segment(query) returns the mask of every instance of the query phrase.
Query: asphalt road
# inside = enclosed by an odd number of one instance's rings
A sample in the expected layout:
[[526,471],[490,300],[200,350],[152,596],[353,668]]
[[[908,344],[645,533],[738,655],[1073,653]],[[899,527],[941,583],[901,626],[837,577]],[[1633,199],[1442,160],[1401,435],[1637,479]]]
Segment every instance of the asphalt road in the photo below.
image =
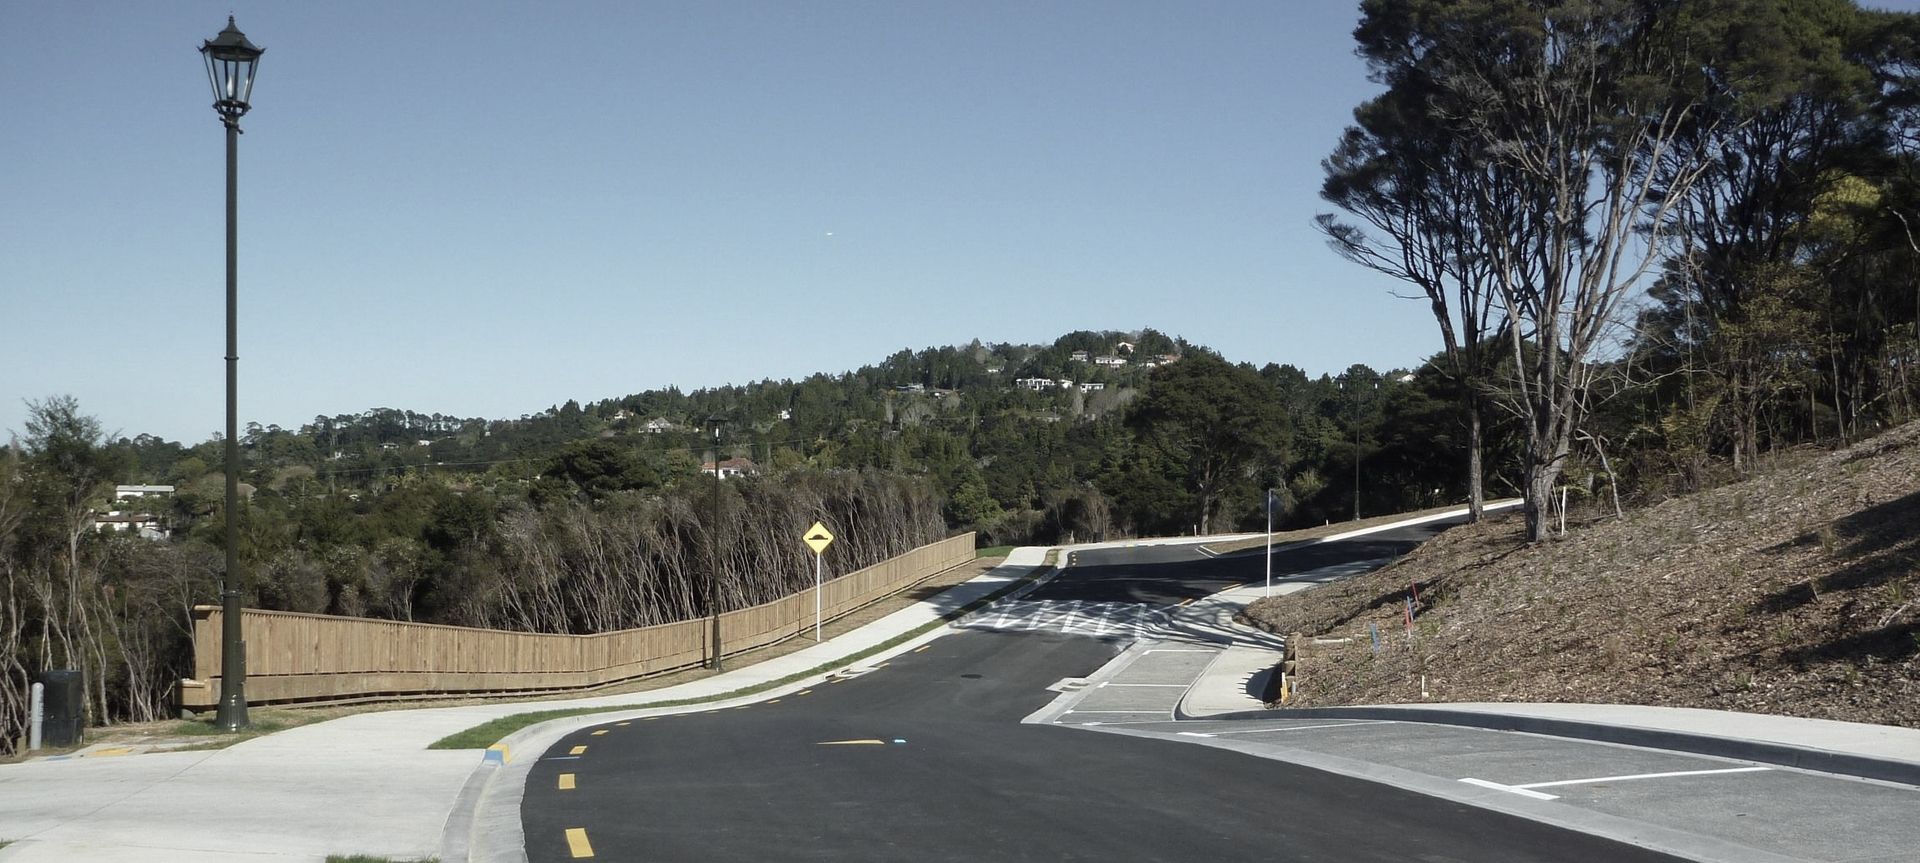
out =
[[[1190,544],[1098,549],[1074,552],[1071,567],[1027,597],[1031,600],[1068,599],[1091,601],[1117,601],[1167,605],[1207,596],[1236,585],[1260,582],[1265,578],[1265,549],[1255,549],[1218,557],[1207,557]],[[1276,578],[1342,563],[1390,558],[1404,554],[1446,528],[1447,523],[1438,522],[1377,533],[1338,542],[1313,544],[1274,552],[1273,573]]]
[[[1594,837],[1333,774],[1232,752],[1145,738],[1087,733],[1018,722],[1055,698],[1046,687],[1066,677],[1084,676],[1111,660],[1118,646],[1098,639],[1054,634],[967,631],[941,638],[870,673],[746,708],[617,723],[581,730],[546,752],[531,773],[521,816],[530,860],[724,860],[953,860],[1642,861],[1675,859]],[[1260,559],[1196,561],[1191,550],[1135,549],[1098,552],[1041,593],[1058,597],[1111,599],[1119,594],[1157,603],[1201,594],[1259,572]],[[1385,555],[1407,539],[1388,536],[1338,551],[1329,543],[1289,560],[1290,571]]]

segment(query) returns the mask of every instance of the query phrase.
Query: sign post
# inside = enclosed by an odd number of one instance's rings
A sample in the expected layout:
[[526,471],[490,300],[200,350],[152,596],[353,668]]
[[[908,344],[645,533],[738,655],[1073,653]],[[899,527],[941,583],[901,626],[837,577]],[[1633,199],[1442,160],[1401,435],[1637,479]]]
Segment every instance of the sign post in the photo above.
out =
[[822,604],[821,593],[823,581],[823,552],[832,542],[834,537],[821,522],[816,521],[804,536],[804,541],[816,554],[816,564],[815,604],[816,608],[815,637],[816,642],[821,641],[821,624]]
[[1265,596],[1271,597],[1271,583],[1272,579],[1271,568],[1273,517],[1276,502],[1273,488],[1268,488],[1266,498],[1267,531],[1265,561],[1266,581]]

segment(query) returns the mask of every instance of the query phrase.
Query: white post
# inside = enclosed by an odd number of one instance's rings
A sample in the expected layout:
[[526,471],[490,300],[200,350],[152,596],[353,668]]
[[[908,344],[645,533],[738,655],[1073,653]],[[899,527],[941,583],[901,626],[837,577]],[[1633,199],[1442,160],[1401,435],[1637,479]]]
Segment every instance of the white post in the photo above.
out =
[[1267,530],[1265,562],[1266,580],[1265,595],[1271,597],[1271,584],[1272,524],[1274,504],[1273,491],[1270,487],[1267,491],[1266,500]]
[[42,748],[42,744],[44,720],[44,683],[35,682],[31,685],[28,751],[37,751]]
[[817,643],[821,641],[821,616],[822,560],[822,552],[816,552],[816,575],[815,596],[816,614],[815,639]]

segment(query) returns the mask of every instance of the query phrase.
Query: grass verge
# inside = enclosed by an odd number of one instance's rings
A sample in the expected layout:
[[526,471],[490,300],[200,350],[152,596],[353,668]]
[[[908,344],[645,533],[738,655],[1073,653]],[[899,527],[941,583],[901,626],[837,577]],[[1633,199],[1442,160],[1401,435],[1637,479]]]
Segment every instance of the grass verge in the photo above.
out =
[[900,645],[977,610],[1038,579],[1050,570],[1052,566],[1042,566],[1020,579],[991,594],[881,643],[785,677],[711,696],[598,707],[553,709],[504,716],[447,736],[429,745],[428,749],[485,749],[517,731],[539,723],[562,718],[641,709],[682,706],[727,700],[766,691],[844,666]]
[[283,710],[252,708],[249,712],[249,726],[238,732],[230,732],[215,724],[213,715],[202,718],[178,720],[165,728],[163,733],[167,736],[193,738],[206,737],[207,742],[174,748],[173,751],[199,751],[223,749],[241,742],[313,722],[314,718]]
[[976,559],[980,558],[995,557],[1004,557],[1009,555],[1014,546],[1008,545],[1002,545],[976,549]]
[[328,855],[325,863],[438,863],[438,857],[433,857],[410,861],[397,861],[387,857],[357,854],[352,855]]

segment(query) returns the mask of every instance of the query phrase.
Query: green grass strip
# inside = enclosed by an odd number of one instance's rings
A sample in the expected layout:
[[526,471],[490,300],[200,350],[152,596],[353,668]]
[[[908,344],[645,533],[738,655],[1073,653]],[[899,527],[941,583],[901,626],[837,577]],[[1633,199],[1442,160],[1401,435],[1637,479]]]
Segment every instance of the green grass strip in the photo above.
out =
[[976,549],[976,559],[990,557],[1004,557],[1009,555],[1014,546],[1007,545],[988,547]]
[[966,615],[995,601],[1042,576],[1051,567],[1043,566],[1003,588],[914,629],[852,654],[775,680],[710,696],[611,706],[544,710],[500,717],[447,736],[429,745],[428,749],[485,749],[526,727],[555,719],[604,713],[690,705],[728,700],[762,692],[838,668],[900,645]]
[[356,854],[352,855],[328,855],[325,863],[438,863],[438,857],[432,857],[414,861],[395,861],[390,858],[370,855]]

